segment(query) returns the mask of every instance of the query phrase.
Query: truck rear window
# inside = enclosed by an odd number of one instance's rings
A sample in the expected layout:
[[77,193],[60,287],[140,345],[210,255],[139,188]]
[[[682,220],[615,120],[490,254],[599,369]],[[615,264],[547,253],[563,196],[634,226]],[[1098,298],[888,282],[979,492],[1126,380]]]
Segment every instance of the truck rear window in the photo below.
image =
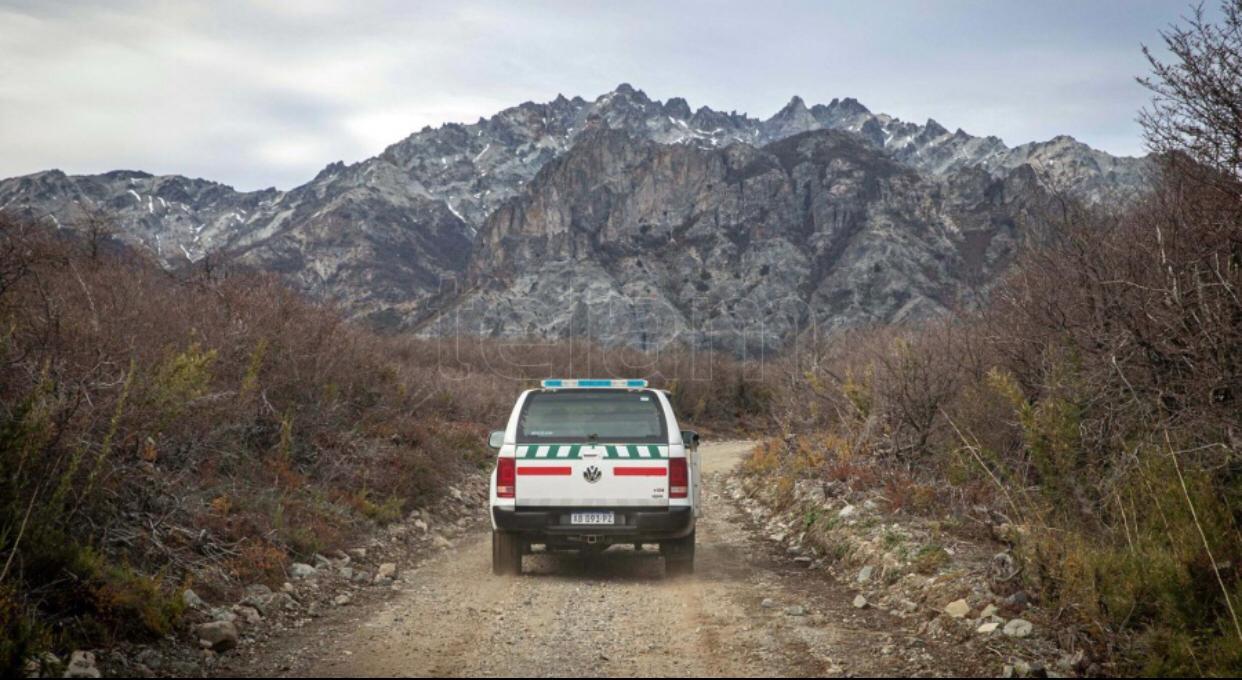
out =
[[536,392],[529,395],[519,417],[517,437],[518,443],[664,443],[668,442],[663,414],[658,401],[651,393],[614,390],[587,389],[583,390],[562,390],[554,392]]

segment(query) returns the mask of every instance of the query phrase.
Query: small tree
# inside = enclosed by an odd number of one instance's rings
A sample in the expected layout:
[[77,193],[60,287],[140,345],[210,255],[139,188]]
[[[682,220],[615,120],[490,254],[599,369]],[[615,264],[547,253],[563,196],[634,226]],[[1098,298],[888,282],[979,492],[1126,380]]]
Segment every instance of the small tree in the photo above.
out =
[[92,262],[98,261],[105,242],[114,238],[118,230],[114,216],[96,207],[81,207],[77,218],[72,225],[83,237]]
[[1143,50],[1152,68],[1151,75],[1137,80],[1154,94],[1151,104],[1140,112],[1139,119],[1151,150],[1161,155],[1181,173],[1190,173],[1237,198],[1242,198],[1238,181],[1242,179],[1242,0],[1224,0],[1221,5],[1222,17],[1219,23],[1212,23],[1206,18],[1202,5],[1195,7],[1183,25],[1173,26],[1160,34],[1173,58],[1168,64],[1160,60],[1144,45]]
[[16,221],[0,212],[0,300],[4,297],[7,291],[18,281],[28,274],[32,266],[33,255],[28,235],[33,229],[27,224]]

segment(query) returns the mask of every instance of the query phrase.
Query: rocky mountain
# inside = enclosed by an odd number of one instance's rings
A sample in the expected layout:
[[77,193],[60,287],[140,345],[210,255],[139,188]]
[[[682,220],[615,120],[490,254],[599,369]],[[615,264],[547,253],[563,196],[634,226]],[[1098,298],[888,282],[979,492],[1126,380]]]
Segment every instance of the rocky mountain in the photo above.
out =
[[[844,210],[831,191],[848,192],[844,184],[809,189],[794,167],[836,173],[827,157],[788,166],[782,181],[769,171],[793,157],[786,143],[818,130],[818,144],[866,159],[864,167],[892,169],[910,180],[888,184],[870,175],[855,180],[939,202],[933,214],[908,209],[886,230],[863,229],[876,205],[867,192],[850,195],[851,229],[861,229],[878,257],[934,232],[955,233],[944,220],[966,219],[954,204],[981,206],[970,191],[1017,182],[1043,192],[1061,192],[1093,202],[1125,201],[1143,191],[1146,160],[1111,156],[1066,137],[1009,148],[998,139],[951,132],[930,119],[923,126],[874,113],[851,98],[809,107],[797,96],[767,121],[703,107],[693,111],[684,99],[654,100],[626,84],[592,101],[560,96],[547,103],[527,102],[472,124],[425,128],[361,163],[332,163],[308,183],[287,191],[240,192],[211,181],[124,171],[73,177],[56,170],[0,181],[0,209],[72,229],[90,214],[110,214],[126,241],[146,249],[172,268],[212,255],[213,259],[277,271],[304,291],[339,303],[353,315],[387,327],[441,327],[433,318],[447,306],[446,282],[497,292],[495,282],[513,278],[500,247],[529,248],[521,237],[553,229],[535,213],[513,217],[535,200],[552,212],[558,203],[593,206],[600,196],[583,182],[571,183],[574,194],[559,193],[567,164],[595,157],[594,173],[609,186],[608,202],[658,200],[670,207],[642,209],[644,224],[625,222],[624,229],[647,227],[634,241],[616,240],[610,226],[597,241],[574,239],[570,258],[559,260],[566,273],[585,279],[618,263],[613,254],[591,248],[657,249],[639,260],[673,266],[656,235],[661,227],[676,232],[665,213],[693,222],[682,235],[694,240],[704,265],[718,270],[711,257],[767,258],[756,251],[722,246],[735,238],[764,238],[775,230],[818,273],[796,276],[800,303],[842,315],[833,324],[897,318],[943,306],[966,293],[952,282],[974,274],[951,261],[919,264],[918,270],[944,268],[945,279],[912,271],[909,300],[879,304],[864,293],[849,305],[826,294],[821,285],[840,276],[837,250],[798,250],[820,243],[823,213],[784,203],[792,196]],[[770,159],[748,168],[760,182],[730,183],[707,169],[684,175],[650,175],[651,181],[672,182],[653,195],[639,184],[618,183],[617,172],[641,171],[637,157],[732,168],[741,158]],[[684,290],[661,288],[657,297],[668,304],[670,324],[694,324]],[[703,283],[720,299],[744,290]],[[573,230],[595,232],[598,226],[571,216]],[[527,324],[508,321],[494,332],[517,333]],[[600,147],[630,149],[617,156],[598,156]],[[706,245],[704,231],[713,229],[720,244]],[[685,182],[711,179],[712,190]],[[761,187],[774,192],[761,200],[752,193]],[[774,322],[783,336],[796,326]],[[729,194],[725,186],[747,187],[743,193]],[[946,258],[958,246],[938,245]],[[753,295],[775,294],[769,283]],[[507,220],[521,220],[521,227],[500,227]],[[864,256],[830,238],[853,257]],[[471,304],[490,299],[476,294]]]
[[437,300],[437,313],[419,329],[423,333],[538,337],[591,336],[610,342],[653,348],[674,340],[751,355],[776,349],[786,340],[809,326],[828,332],[844,326],[930,317],[952,306],[976,302],[1012,258],[1020,237],[1018,221],[1049,197],[1028,165],[996,177],[973,166],[947,172],[943,179],[929,178],[851,134],[828,130],[801,133],[759,148],[744,143],[709,149],[691,145],[666,145],[603,128],[584,135],[566,155],[548,164],[523,195],[499,207],[480,230],[462,293]]

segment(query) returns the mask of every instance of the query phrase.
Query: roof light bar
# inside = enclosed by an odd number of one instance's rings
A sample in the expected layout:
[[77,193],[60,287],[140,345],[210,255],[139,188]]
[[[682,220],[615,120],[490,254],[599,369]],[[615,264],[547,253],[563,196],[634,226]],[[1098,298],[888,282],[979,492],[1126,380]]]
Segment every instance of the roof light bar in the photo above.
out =
[[643,379],[546,379],[541,382],[543,388],[647,388],[647,381]]

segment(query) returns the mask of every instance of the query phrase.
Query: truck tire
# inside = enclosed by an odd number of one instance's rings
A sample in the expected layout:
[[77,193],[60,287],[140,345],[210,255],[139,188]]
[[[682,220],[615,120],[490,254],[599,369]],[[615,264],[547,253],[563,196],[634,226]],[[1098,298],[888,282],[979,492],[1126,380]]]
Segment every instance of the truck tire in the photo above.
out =
[[660,542],[660,548],[664,558],[666,575],[670,577],[689,575],[694,573],[695,545],[695,533],[691,531],[691,534],[683,538]]
[[523,544],[518,535],[509,532],[493,531],[492,536],[492,566],[494,575],[520,575],[522,566]]

